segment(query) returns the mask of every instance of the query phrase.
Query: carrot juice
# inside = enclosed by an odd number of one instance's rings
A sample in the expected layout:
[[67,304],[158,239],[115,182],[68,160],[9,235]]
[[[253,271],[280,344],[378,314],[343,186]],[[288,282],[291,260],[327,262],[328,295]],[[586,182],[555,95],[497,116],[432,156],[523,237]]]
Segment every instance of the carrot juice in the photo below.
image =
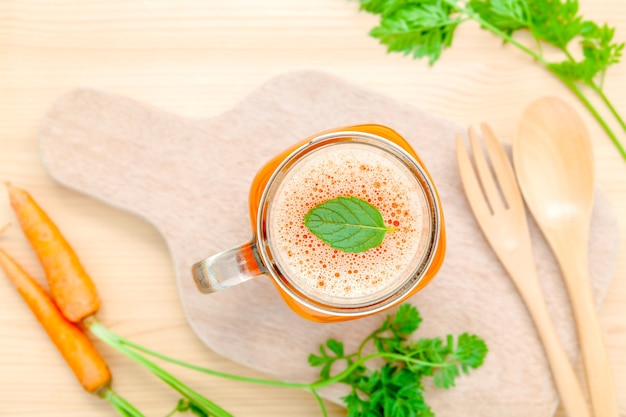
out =
[[[317,147],[308,139],[289,149],[265,165],[256,176],[250,189],[250,218],[261,254],[250,265],[264,264],[261,272],[269,273],[284,299],[293,310],[310,320],[326,322],[344,320],[367,315],[403,301],[425,286],[433,277],[442,263],[445,245],[445,236],[440,202],[429,175],[408,143],[394,131],[381,125],[359,125],[323,132],[315,137],[330,137],[329,141]],[[379,246],[360,253],[348,253],[332,248],[309,231],[303,224],[304,215],[314,206],[339,196],[353,196],[366,201],[380,211],[386,224],[393,232],[387,234]],[[373,135],[402,149],[421,169],[418,175],[403,159],[374,143],[352,139],[359,134]],[[312,147],[294,163],[285,164],[286,160],[301,148]],[[248,255],[249,259],[255,254],[251,251]]]

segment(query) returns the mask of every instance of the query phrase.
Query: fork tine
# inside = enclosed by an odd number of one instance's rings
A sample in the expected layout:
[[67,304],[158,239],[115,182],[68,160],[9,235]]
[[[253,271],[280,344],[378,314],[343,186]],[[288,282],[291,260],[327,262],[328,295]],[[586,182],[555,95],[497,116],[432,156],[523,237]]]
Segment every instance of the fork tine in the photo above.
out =
[[457,161],[460,173],[461,181],[470,205],[478,221],[481,222],[490,216],[490,211],[485,199],[481,188],[464,145],[461,135],[457,133],[456,142],[456,147]]
[[497,178],[504,197],[509,208],[516,207],[523,207],[523,202],[513,169],[504,149],[492,130],[487,123],[481,123],[481,129],[483,133],[483,138],[492,164],[493,170]]
[[470,126],[469,130],[470,142],[474,160],[480,182],[482,185],[488,203],[494,213],[504,210],[504,203],[498,190],[486,158],[474,129]]

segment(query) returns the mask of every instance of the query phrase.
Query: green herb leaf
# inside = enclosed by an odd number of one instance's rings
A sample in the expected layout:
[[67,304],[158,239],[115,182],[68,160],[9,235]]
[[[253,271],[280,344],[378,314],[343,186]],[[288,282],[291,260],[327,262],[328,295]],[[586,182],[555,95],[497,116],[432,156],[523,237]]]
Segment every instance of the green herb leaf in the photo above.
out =
[[468,3],[468,8],[479,15],[482,20],[489,23],[500,30],[509,35],[518,30],[530,27],[530,17],[527,2],[524,0],[494,0],[490,1],[480,0],[470,0]]
[[372,37],[377,38],[383,44],[387,45],[388,52],[400,52],[406,55],[411,55],[415,58],[428,57],[431,66],[440,56],[443,50],[452,44],[454,30],[462,20],[451,16],[454,10],[452,7],[440,2],[430,0],[408,5],[399,3],[388,5],[389,9],[382,13],[383,17],[379,26],[374,28],[370,33]]
[[578,15],[578,0],[533,0],[528,2],[531,15],[531,32],[534,37],[553,45],[560,49],[565,49],[571,40],[579,34],[582,26],[582,16]]
[[327,345],[330,350],[338,356],[342,357],[344,354],[344,347],[342,342],[338,342],[338,341],[334,339],[330,339],[327,341]]
[[417,309],[412,305],[407,303],[400,306],[392,320],[391,325],[392,330],[397,337],[405,337],[416,331],[422,320]]
[[484,341],[475,335],[471,335],[464,333],[459,336],[457,343],[457,347],[453,353],[454,357],[457,358],[463,369],[464,373],[468,373],[468,368],[476,369],[477,367],[481,366],[487,352],[487,347]]
[[612,65],[617,64],[621,58],[624,47],[624,43],[617,44],[612,42],[614,33],[614,29],[610,28],[606,25],[601,27],[592,22],[583,22],[580,29],[580,34],[581,38],[580,43],[584,58],[578,61],[571,59],[556,63],[550,63],[549,67],[558,74],[567,79],[574,81],[582,81],[588,84],[592,84],[598,75],[603,75],[607,68]]
[[[320,356],[313,354],[309,355],[308,360],[309,364],[314,367],[322,366],[322,370],[320,372],[321,378],[329,378],[332,366],[338,360],[345,359],[343,343],[334,339],[330,339],[326,341],[326,346],[322,345],[319,346]],[[330,354],[326,349],[327,347],[330,351]]]
[[[449,388],[454,386],[457,377],[481,365],[487,353],[487,348],[483,340],[476,336],[465,333],[459,336],[456,343],[452,334],[442,338],[424,338],[416,341],[408,339],[418,328],[422,320],[417,309],[409,303],[400,306],[394,315],[387,316],[378,329],[367,336],[356,352],[351,354],[345,354],[343,344],[334,339],[330,339],[319,347],[321,355],[310,355],[309,362],[312,366],[321,367],[319,385],[329,380],[343,382],[351,387],[350,393],[341,399],[346,403],[348,410],[348,417],[434,417],[434,413],[425,401],[422,380],[426,377],[432,377],[435,386],[439,388]],[[339,361],[343,361],[346,369],[331,378],[330,367]],[[378,369],[370,369],[364,364],[369,360],[378,358],[384,361]],[[364,347],[369,341],[373,344],[376,352],[363,357]]]
[[386,227],[382,216],[378,209],[367,202],[355,197],[346,197],[342,196],[317,205],[305,215],[304,223],[311,232],[332,248],[352,253],[358,253],[379,246],[382,242],[387,232],[395,231],[394,228]]
[[[433,66],[445,49],[451,46],[454,33],[459,24],[469,20],[477,22],[482,28],[501,38],[503,42],[513,45],[547,68],[563,82],[583,103],[603,128],[626,161],[626,148],[600,112],[587,96],[589,90],[598,96],[626,133],[626,122],[602,90],[606,69],[620,61],[625,44],[613,42],[614,28],[586,20],[579,14],[579,0],[359,0],[361,9],[380,16],[380,23],[370,31],[370,35],[386,45],[388,52],[397,52],[417,58],[428,58],[429,64]],[[562,51],[565,60],[553,62],[543,55],[544,44]],[[536,42],[536,47],[530,46],[515,39],[515,31],[527,30]]]
[[403,7],[407,0],[360,0],[361,5],[360,8],[364,10],[373,14],[383,14],[387,15],[390,14],[398,8]]

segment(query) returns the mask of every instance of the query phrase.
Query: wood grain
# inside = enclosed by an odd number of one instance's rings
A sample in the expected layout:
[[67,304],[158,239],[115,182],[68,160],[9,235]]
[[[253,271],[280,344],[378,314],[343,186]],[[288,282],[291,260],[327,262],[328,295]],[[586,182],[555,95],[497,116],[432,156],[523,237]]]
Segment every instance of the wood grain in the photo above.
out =
[[[0,5],[0,180],[8,179],[35,192],[76,246],[93,276],[102,277],[98,287],[105,302],[100,318],[118,331],[143,344],[157,347],[169,354],[221,370],[250,375],[261,375],[209,352],[189,328],[179,302],[168,250],[161,236],[148,223],[56,184],[44,171],[38,158],[37,139],[38,127],[47,109],[60,94],[82,85],[110,90],[188,117],[205,117],[226,111],[269,78],[294,69],[323,69],[402,101],[465,124],[488,120],[502,139],[511,140],[523,108],[539,95],[554,94],[574,103],[593,135],[598,187],[603,190],[619,217],[620,256],[600,317],[616,377],[621,413],[626,413],[626,197],[626,166],[601,130],[564,87],[526,57],[470,24],[460,29],[453,46],[431,70],[426,63],[384,53],[384,49],[366,35],[376,18],[357,12],[357,3],[340,0],[201,1],[196,0],[136,2],[114,1],[37,1],[7,0]],[[34,415],[43,411],[52,416],[112,416],[110,408],[100,400],[85,395],[18,298],[14,297],[7,284],[0,279],[0,415]],[[307,393],[249,386],[201,377],[184,372],[180,375],[238,416],[318,416],[317,406]],[[117,388],[150,415],[159,415],[177,400],[149,375],[103,347],[115,375]],[[588,18],[606,21],[617,27],[616,37],[625,39],[626,13],[621,0],[581,0],[581,9]],[[22,261],[31,273],[42,275],[34,257],[16,227],[11,227],[0,240],[3,246]],[[626,65],[611,68],[606,79],[606,90],[619,109],[626,109]],[[0,195],[0,224],[12,217],[4,196]],[[341,408],[331,406],[331,416],[343,415]]]

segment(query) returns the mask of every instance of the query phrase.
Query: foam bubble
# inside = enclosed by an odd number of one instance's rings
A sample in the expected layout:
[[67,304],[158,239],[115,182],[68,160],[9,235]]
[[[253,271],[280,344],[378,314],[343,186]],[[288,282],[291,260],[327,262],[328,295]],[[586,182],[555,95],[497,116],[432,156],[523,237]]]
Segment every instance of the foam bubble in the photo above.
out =
[[[403,284],[419,262],[423,251],[427,215],[425,199],[420,185],[408,168],[394,157],[379,149],[366,144],[354,143],[342,143],[321,148],[302,158],[288,173],[276,192],[268,218],[269,234],[272,250],[285,275],[304,293],[319,301],[334,304],[361,304],[392,292]],[[395,228],[395,232],[387,233],[380,246],[361,253],[347,253],[333,249],[310,232],[303,223],[304,215],[314,206],[339,196],[354,196],[369,202],[380,211],[386,224]]]

